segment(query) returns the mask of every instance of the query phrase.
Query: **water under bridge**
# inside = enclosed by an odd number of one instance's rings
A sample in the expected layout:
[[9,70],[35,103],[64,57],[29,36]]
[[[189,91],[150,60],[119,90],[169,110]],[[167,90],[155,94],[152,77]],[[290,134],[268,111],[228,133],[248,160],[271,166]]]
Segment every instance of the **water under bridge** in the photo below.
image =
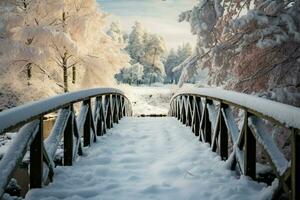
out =
[[[133,117],[130,101],[122,91],[110,88],[99,88],[64,94],[4,111],[0,113],[0,134],[18,130],[17,135],[0,162],[0,198],[9,199],[7,189],[19,166],[28,163],[30,189],[26,195],[25,199],[35,200],[66,199],[184,199],[300,199],[300,176],[297,170],[300,166],[300,109],[295,107],[249,95],[218,89],[198,88],[178,91],[170,100],[169,116],[163,117]],[[290,132],[290,157],[285,155],[270,134],[270,130],[282,128]],[[57,116],[49,136],[44,139],[44,116],[55,112]],[[265,154],[265,160],[260,159],[260,154]],[[62,155],[58,158],[58,152]]]

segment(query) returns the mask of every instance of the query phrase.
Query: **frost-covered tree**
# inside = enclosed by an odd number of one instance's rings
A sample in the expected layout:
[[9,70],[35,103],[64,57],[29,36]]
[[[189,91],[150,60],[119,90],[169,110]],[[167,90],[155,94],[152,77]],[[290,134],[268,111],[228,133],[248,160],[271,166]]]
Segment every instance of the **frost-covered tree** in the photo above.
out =
[[[139,22],[135,22],[135,23],[128,37],[128,43],[125,49],[131,57],[131,64],[135,64],[138,63],[142,65],[144,70],[143,75],[142,83],[146,84],[150,84],[156,82],[162,82],[165,75],[163,60],[165,56],[166,50],[164,39],[160,36],[155,34],[151,34],[147,32]],[[121,74],[116,77],[123,77]],[[121,73],[126,72],[124,69]],[[120,81],[120,78],[117,79]]]
[[145,35],[144,29],[141,24],[142,23],[136,22],[132,28],[132,30],[128,38],[128,44],[126,48],[126,50],[130,56],[132,60],[131,63],[133,64],[138,63],[140,62],[142,57],[145,55],[144,48],[144,33]]
[[197,35],[197,48],[193,55],[182,64],[183,72],[181,76],[181,83],[185,82],[196,72],[198,68],[209,68],[209,83],[212,85],[220,85],[225,87],[242,91],[264,93],[271,98],[284,102],[299,106],[300,64],[299,66],[300,50],[300,2],[297,0],[240,0],[236,1],[226,0],[199,0],[198,4],[191,10],[184,12],[180,15],[180,21],[188,21],[191,25],[191,30],[193,34]]
[[124,34],[119,23],[117,22],[112,22],[108,31],[107,30],[107,34],[113,39],[113,41],[119,42],[118,43],[122,44],[124,43],[124,39],[127,39],[125,38],[124,38]]
[[[0,2],[0,27],[1,31],[0,44],[0,70],[1,104],[2,108],[15,105],[27,101],[44,97],[72,89],[95,86],[101,84],[111,84],[115,73],[128,62],[128,56],[122,52],[120,47],[107,35],[103,31],[105,16],[98,8],[95,0],[4,0]],[[30,76],[30,85],[25,84],[29,81]],[[72,76],[72,85],[69,84]]]
[[142,63],[144,66],[144,76],[145,82],[146,82],[150,84],[156,82],[162,82],[165,75],[164,65],[162,61],[163,61],[163,57],[165,56],[166,50],[165,43],[162,37],[159,36],[154,34],[148,34],[147,37],[144,37],[144,51],[145,53],[143,58],[142,59]]
[[171,49],[168,55],[164,64],[165,68],[166,74],[165,82],[170,83],[178,83],[182,70],[183,69],[173,70],[188,58],[188,57],[192,55],[192,48],[190,44],[188,42],[187,44],[183,44],[183,45],[178,47],[177,51],[176,51],[173,49]]
[[142,80],[144,73],[144,69],[143,65],[137,63],[127,68],[122,69],[120,73],[116,75],[116,79],[120,82],[127,83],[131,85],[134,84],[139,85],[142,81]]

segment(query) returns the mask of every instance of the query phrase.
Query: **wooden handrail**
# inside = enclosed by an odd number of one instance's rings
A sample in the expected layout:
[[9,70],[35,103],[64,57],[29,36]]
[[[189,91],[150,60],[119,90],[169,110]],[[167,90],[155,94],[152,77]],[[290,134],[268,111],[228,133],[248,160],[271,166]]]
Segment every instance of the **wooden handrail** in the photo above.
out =
[[[175,117],[187,126],[191,126],[192,130],[199,139],[199,140],[210,144],[212,151],[219,153],[222,160],[226,160],[228,168],[232,170],[238,169],[241,174],[248,176],[255,180],[256,178],[256,144],[260,145],[265,153],[276,177],[279,181],[278,191],[274,195],[274,199],[277,195],[282,194],[281,190],[293,200],[300,199],[300,173],[296,170],[300,168],[300,109],[292,106],[249,95],[220,89],[198,88],[191,88],[178,91],[171,99],[169,115]],[[287,129],[292,133],[291,146],[291,161],[287,160],[276,144],[266,128],[265,120]],[[242,128],[239,130],[233,110],[238,110],[243,112]],[[229,140],[231,140],[232,148],[232,152],[229,156]]]
[[[28,146],[30,147],[30,188],[41,188],[47,181],[52,180],[55,154],[60,142],[63,140],[64,155],[63,158],[63,165],[70,166],[78,155],[82,155],[83,150],[82,146],[89,146],[94,142],[96,142],[97,136],[101,136],[105,134],[106,130],[110,128],[124,116],[132,116],[132,111],[130,102],[125,96],[123,92],[119,90],[111,88],[100,88],[96,89],[84,90],[60,95],[7,110],[0,113],[0,135],[20,127],[19,131],[14,139],[7,152],[0,161],[0,198],[4,195],[5,189],[18,165],[22,162]],[[43,116],[56,111],[59,111],[53,127],[49,136],[43,141]],[[77,117],[72,104],[82,102],[80,111]],[[80,141],[83,137],[83,143]]]

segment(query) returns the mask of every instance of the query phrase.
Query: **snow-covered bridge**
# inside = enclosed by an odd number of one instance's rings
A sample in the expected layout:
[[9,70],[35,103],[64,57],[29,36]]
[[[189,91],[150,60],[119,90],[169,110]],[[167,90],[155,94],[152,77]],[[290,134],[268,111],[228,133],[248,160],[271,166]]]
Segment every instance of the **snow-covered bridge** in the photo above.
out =
[[[131,103],[120,90],[105,88],[70,93],[11,109],[0,114],[0,133],[20,129],[0,163],[0,196],[5,199],[11,198],[5,193],[9,183],[20,163],[29,162],[30,190],[25,197],[30,200],[51,199],[268,199],[282,197],[299,200],[300,180],[298,169],[300,165],[299,161],[300,149],[299,129],[300,109],[290,106],[248,95],[223,90],[209,89],[194,89],[179,91],[170,101],[169,117],[149,118],[132,117]],[[286,158],[269,133],[270,124],[276,124],[275,128],[283,127],[291,131],[291,159]],[[58,111],[55,123],[49,136],[43,141],[43,116]],[[263,164],[259,164],[257,145],[261,147],[267,159]],[[62,161],[58,163],[59,148],[62,152]],[[270,123],[266,127],[266,120]],[[242,117],[237,115],[243,113]]]

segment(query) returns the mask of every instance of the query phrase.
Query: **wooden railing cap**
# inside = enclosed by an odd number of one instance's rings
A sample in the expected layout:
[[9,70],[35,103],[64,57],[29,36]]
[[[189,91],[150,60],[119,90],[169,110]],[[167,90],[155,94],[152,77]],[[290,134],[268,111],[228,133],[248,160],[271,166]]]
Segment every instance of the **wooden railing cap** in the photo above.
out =
[[173,97],[171,101],[178,96],[187,95],[191,95],[203,97],[239,107],[248,110],[248,111],[267,119],[280,124],[288,128],[293,128],[300,129],[300,108],[293,106],[277,102],[260,97],[255,96],[222,89],[218,88],[199,88],[189,87],[187,88],[185,87],[178,90]]
[[125,97],[123,92],[121,90],[112,88],[93,88],[95,89],[90,89],[77,91],[63,94],[48,98],[43,100],[37,101],[32,102],[24,105],[9,109],[5,111],[0,112],[0,135],[9,130],[16,127],[24,124],[46,114],[53,112],[70,104],[82,101],[91,98],[102,95],[115,94],[123,95]]

